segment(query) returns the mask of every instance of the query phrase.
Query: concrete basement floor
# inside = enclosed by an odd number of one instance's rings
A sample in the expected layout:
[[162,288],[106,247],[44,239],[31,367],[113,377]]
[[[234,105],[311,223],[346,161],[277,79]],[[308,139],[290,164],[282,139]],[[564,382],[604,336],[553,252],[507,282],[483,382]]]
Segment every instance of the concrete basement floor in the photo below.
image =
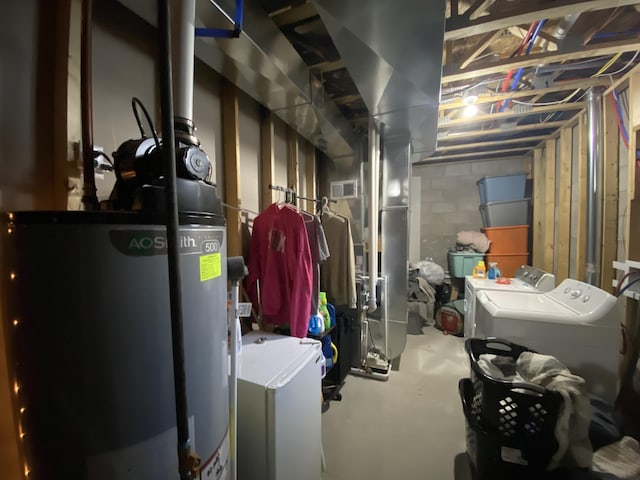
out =
[[409,480],[427,479],[432,480],[467,480],[471,478],[465,447],[464,417],[458,393],[458,379],[469,376],[469,365],[462,338],[446,335],[433,327],[423,327],[424,335],[408,335],[406,348],[401,358],[399,371],[392,371],[387,382],[351,375],[347,376],[340,402],[333,401],[322,417],[323,441],[326,463],[323,480],[381,480],[386,479]]

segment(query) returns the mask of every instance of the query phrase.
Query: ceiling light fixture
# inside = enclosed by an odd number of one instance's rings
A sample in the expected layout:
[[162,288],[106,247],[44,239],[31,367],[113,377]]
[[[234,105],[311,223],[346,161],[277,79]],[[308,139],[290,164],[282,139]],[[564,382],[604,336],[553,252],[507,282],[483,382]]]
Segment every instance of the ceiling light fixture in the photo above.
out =
[[474,116],[478,114],[478,109],[477,105],[473,104],[469,104],[464,108],[463,113],[464,118],[469,118]]

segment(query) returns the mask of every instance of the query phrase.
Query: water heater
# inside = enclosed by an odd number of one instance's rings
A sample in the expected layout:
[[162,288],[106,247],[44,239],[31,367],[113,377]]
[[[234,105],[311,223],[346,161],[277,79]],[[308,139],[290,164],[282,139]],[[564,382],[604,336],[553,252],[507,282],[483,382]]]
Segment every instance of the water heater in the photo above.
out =
[[[173,480],[177,478],[176,431],[165,219],[160,212],[24,212],[3,214],[0,257],[4,299],[2,311],[12,392],[26,478],[40,480],[65,479],[84,480]],[[179,232],[188,413],[192,445],[202,459],[200,479],[228,479],[229,459],[226,298],[227,274],[225,220],[220,214],[181,214]]]

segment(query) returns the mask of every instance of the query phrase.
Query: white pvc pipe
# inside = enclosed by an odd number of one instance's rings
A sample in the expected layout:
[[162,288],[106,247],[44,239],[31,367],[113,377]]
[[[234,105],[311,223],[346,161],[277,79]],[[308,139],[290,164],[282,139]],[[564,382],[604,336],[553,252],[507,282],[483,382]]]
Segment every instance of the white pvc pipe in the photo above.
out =
[[193,121],[193,99],[194,65],[195,21],[196,0],[178,0],[170,3],[172,19],[172,42],[174,47],[172,53],[172,66],[174,81],[174,116],[183,117]]
[[369,122],[368,141],[369,181],[369,288],[368,312],[375,311],[377,307],[376,288],[378,273],[378,233],[379,203],[379,157],[378,152],[379,138],[374,119],[370,118]]

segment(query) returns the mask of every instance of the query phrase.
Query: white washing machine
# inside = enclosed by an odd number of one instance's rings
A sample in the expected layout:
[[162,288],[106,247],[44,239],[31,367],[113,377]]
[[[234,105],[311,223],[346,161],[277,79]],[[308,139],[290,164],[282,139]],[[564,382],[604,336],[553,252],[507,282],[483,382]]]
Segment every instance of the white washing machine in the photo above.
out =
[[483,278],[473,278],[473,276],[466,276],[465,281],[465,293],[464,308],[465,312],[464,327],[464,334],[465,338],[470,338],[475,336],[475,321],[477,306],[477,292],[484,290],[509,291],[538,294],[552,290],[555,286],[555,276],[535,267],[529,266],[521,266],[510,280],[511,284],[502,284],[498,283],[494,280]]
[[619,354],[621,345],[620,314],[616,307],[617,299],[603,290],[580,281],[567,279],[550,292],[534,295],[518,292],[480,291],[477,296],[478,302],[476,316],[476,337],[499,337],[528,347],[541,353],[555,356],[574,373],[583,377],[587,382],[590,392],[610,401],[614,400],[617,393]]

